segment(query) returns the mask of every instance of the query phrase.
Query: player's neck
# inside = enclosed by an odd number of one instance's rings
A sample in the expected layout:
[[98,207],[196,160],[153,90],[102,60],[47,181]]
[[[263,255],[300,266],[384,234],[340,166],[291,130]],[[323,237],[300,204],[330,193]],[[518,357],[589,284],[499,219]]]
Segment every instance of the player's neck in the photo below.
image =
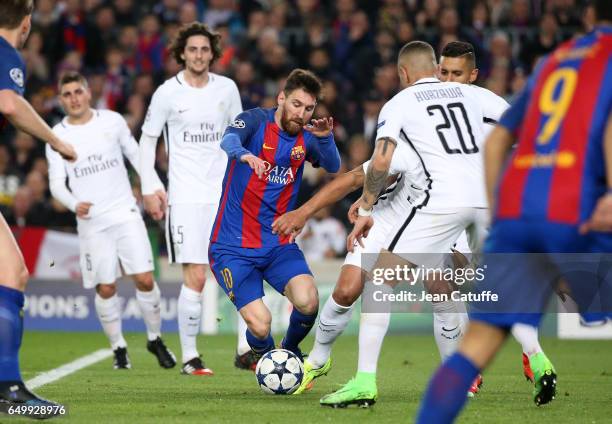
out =
[[68,116],[67,121],[70,125],[83,125],[87,123],[92,119],[93,115],[93,111],[89,108],[84,114],[78,117],[72,116]]
[[419,80],[427,78],[437,78],[435,74],[436,73],[426,72],[423,72],[419,73],[414,73],[416,74],[410,76],[410,80],[409,85],[412,85],[418,82]]
[[4,38],[8,43],[16,49],[20,48],[19,43],[19,32],[15,30],[0,29],[0,37]]
[[183,76],[186,83],[190,86],[196,88],[203,88],[208,84],[209,80],[209,72],[207,71],[200,74],[195,74],[191,72],[187,69],[184,70]]

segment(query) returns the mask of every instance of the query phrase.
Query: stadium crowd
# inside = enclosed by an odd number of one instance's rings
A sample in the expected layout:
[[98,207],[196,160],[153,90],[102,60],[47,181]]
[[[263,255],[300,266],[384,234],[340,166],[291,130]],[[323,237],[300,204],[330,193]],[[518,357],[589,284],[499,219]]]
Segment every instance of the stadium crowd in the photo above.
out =
[[[439,52],[447,42],[456,40],[469,41],[475,46],[479,76],[477,83],[506,98],[521,89],[537,60],[574,34],[588,31],[593,25],[593,14],[585,0],[203,0],[36,0],[32,32],[22,54],[27,67],[26,96],[39,114],[52,126],[64,116],[56,98],[56,82],[63,71],[79,70],[88,77],[95,107],[112,109],[123,114],[137,140],[152,93],[159,84],[181,70],[166,48],[181,25],[200,19],[222,35],[223,56],[213,66],[213,71],[233,78],[239,87],[244,109],[275,106],[278,89],[284,78],[294,67],[304,67],[314,71],[324,82],[324,97],[316,108],[316,116],[334,116],[334,133],[343,158],[340,173],[351,169],[369,159],[374,141],[378,111],[399,89],[396,65],[397,51],[406,42],[418,39],[428,41]],[[74,216],[49,195],[44,146],[24,133],[4,130],[0,138],[0,210],[11,226],[75,227]],[[343,254],[344,226],[344,212],[357,197],[353,197],[334,210],[323,211],[305,232],[304,237],[312,237],[313,255],[332,256]],[[299,198],[306,199],[330,177],[311,168],[306,174]],[[163,179],[168,168],[163,145],[160,141],[156,164]]]

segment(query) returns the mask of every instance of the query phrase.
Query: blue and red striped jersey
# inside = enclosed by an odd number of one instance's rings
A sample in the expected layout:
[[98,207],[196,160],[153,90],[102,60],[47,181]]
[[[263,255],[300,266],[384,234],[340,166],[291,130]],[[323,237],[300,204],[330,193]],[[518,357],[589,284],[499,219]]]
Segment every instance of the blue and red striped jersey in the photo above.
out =
[[586,35],[565,43],[541,61],[526,86],[499,122],[517,136],[518,144],[501,179],[498,189],[496,217],[534,219],[575,225],[585,220],[591,215],[597,200],[607,190],[603,149],[603,136],[612,105],[612,26],[603,26]]
[[224,140],[238,135],[242,148],[265,161],[266,167],[263,178],[259,179],[250,166],[228,152],[230,157],[223,182],[223,191],[210,241],[246,248],[272,247],[288,243],[290,239],[272,233],[272,223],[278,217],[294,208],[303,172],[304,161],[308,160],[315,166],[321,166],[329,172],[337,172],[340,165],[340,157],[332,135],[325,138],[319,138],[306,131],[302,131],[296,136],[291,136],[283,131],[274,121],[275,109],[256,108],[241,113],[225,131]]
[[[12,90],[22,96],[23,96],[25,87],[25,65],[17,50],[2,37],[0,37],[0,57],[2,57],[2,61],[0,61],[0,90]],[[4,128],[7,123],[6,119],[0,114],[0,129]]]

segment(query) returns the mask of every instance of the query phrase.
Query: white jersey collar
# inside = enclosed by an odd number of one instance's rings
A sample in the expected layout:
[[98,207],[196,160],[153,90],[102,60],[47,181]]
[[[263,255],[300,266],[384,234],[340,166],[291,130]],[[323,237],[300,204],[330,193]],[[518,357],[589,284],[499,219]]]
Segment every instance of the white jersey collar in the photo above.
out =
[[422,78],[413,83],[412,86],[422,84],[434,83],[438,83],[442,82],[437,78],[433,77],[425,77],[427,78]]

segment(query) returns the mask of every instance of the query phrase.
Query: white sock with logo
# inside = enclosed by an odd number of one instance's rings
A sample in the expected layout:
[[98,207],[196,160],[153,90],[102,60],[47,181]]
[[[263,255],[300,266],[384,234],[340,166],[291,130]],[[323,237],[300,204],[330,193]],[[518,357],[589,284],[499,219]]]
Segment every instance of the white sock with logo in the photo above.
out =
[[379,312],[377,313],[361,313],[359,333],[358,372],[376,373],[378,361],[384,338],[389,328],[391,312]]
[[161,336],[161,319],[160,310],[161,294],[158,285],[154,281],[154,288],[150,291],[144,291],[136,290],[136,298],[143,317],[144,322],[147,330],[147,337],[150,342]]
[[107,299],[102,298],[99,294],[96,294],[94,303],[97,315],[102,326],[103,330],[110,342],[112,349],[115,350],[120,347],[127,348],[127,344],[122,334],[121,310],[118,296],[116,294]]
[[351,318],[352,314],[353,305],[347,307],[337,304],[331,295],[330,295],[320,314],[316,332],[314,345],[308,357],[308,361],[316,368],[322,367],[330,357],[332,345],[336,339],[344,330],[347,326]]
[[459,343],[464,333],[466,323],[463,317],[463,313],[457,311],[457,307],[453,301],[440,302],[432,303],[433,315],[433,327],[435,340],[442,360],[443,361],[456,351]]
[[182,355],[182,359],[183,363],[199,356],[196,344],[196,338],[199,333],[202,313],[202,294],[187,287],[183,284],[179,295],[177,308],[179,333]]
[[543,352],[538,339],[538,329],[530,325],[521,323],[516,323],[518,324],[514,324],[511,330],[512,334],[517,341],[521,344],[523,352],[529,357],[537,353]]

